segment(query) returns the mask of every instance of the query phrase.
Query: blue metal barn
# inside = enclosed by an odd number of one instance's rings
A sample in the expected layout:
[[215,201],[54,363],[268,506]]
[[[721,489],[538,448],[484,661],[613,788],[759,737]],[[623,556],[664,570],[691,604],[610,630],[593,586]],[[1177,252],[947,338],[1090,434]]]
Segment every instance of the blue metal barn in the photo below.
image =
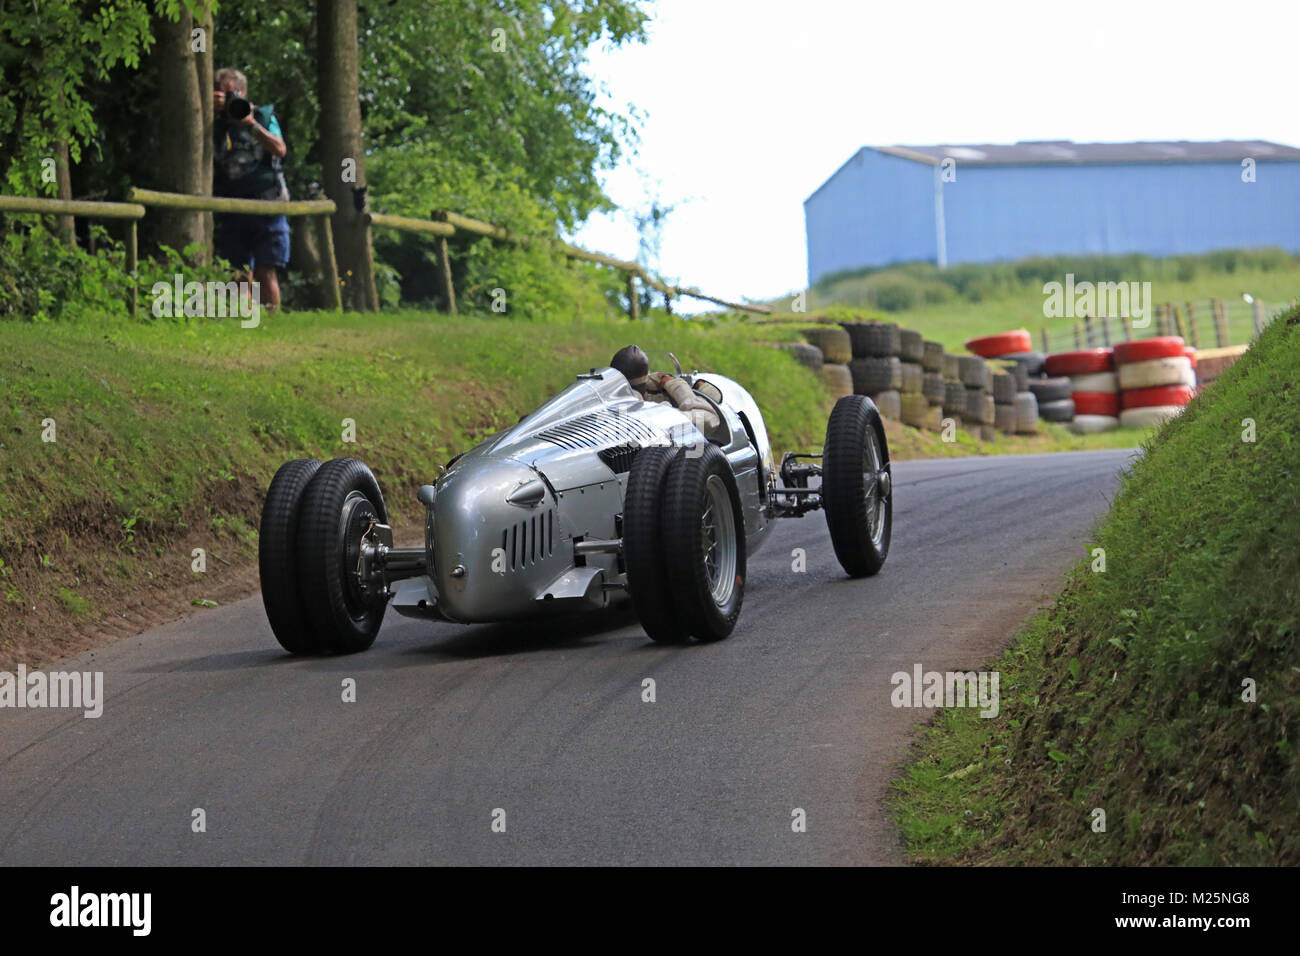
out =
[[1000,145],[863,147],[804,202],[810,284],[841,270],[919,260],[940,264],[1010,260],[1032,255],[1145,253],[1156,256],[1201,253],[1218,249],[1277,247],[1300,253],[1300,149],[1261,141],[1100,143],[1053,141]]

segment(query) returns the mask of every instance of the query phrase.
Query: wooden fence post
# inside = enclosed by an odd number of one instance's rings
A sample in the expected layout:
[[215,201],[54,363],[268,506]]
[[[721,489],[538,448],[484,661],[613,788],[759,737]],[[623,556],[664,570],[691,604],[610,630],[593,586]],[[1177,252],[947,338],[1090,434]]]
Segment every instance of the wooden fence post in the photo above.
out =
[[342,301],[337,264],[335,256],[331,223],[329,214],[315,215],[318,237],[318,244],[321,249],[322,293],[325,308],[335,311],[342,311]]
[[1083,337],[1082,322],[1076,321],[1074,325],[1074,338],[1075,350],[1083,350]]
[[1125,341],[1131,341],[1133,336],[1130,317],[1124,314],[1120,319]]
[[1045,355],[1050,354],[1049,337],[1048,331],[1046,327],[1041,327],[1042,350]]
[[1258,336],[1264,328],[1264,314],[1263,303],[1258,299],[1253,299],[1252,304],[1254,333]]
[[1093,323],[1093,317],[1090,315],[1085,315],[1084,320],[1084,329],[1085,333],[1086,347],[1091,348],[1095,347],[1095,331]]
[[129,304],[131,317],[136,317],[138,308],[138,221],[133,219],[128,221],[125,264],[130,283],[130,295]]
[[1221,300],[1211,300],[1212,304],[1216,341],[1216,345],[1221,348],[1230,344],[1230,334],[1227,319],[1226,308]]
[[457,307],[447,242],[445,237],[439,235],[436,240],[436,252],[439,276],[445,303],[444,311],[448,314],[457,315]]
[[1101,318],[1102,344],[1105,348],[1110,348],[1112,344],[1111,339],[1111,316],[1108,314]]

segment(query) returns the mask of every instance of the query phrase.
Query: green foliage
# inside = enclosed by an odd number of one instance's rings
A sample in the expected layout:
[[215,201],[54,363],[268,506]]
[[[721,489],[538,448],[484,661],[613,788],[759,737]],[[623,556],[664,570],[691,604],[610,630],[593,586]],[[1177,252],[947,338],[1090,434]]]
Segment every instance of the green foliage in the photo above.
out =
[[53,184],[43,178],[42,160],[52,155],[55,143],[66,142],[72,162],[80,161],[82,147],[92,139],[96,122],[85,93],[89,83],[105,79],[116,65],[134,70],[152,43],[148,4],[142,0],[102,0],[93,4],[79,0],[41,0],[0,14],[0,144],[0,180],[17,193],[53,192]]

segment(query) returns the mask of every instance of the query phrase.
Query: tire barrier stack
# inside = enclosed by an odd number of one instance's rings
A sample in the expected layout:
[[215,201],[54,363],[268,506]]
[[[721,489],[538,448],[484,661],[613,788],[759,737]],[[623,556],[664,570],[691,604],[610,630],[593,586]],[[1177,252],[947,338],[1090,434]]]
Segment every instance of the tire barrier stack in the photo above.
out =
[[870,396],[883,417],[897,421],[902,419],[902,390],[904,382],[903,364],[900,355],[902,348],[902,332],[896,324],[876,322],[843,323],[843,329],[849,337],[851,357],[849,367],[855,393]]
[[1071,399],[1074,404],[1074,413],[1069,423],[1071,430],[1081,434],[1103,432],[1119,427],[1119,396],[1112,348],[1093,348],[1053,354],[1047,357],[1044,369],[1050,377],[1069,377],[1071,385]]
[[995,432],[996,405],[992,392],[993,376],[987,362],[978,356],[959,356],[958,367],[960,381],[965,391],[962,418],[967,430],[979,440],[992,440]]
[[920,332],[907,329],[899,329],[901,373],[900,400],[900,418],[903,423],[918,428],[926,428],[930,405],[923,390],[925,372],[923,367],[924,353],[924,342]]
[[822,326],[802,330],[810,346],[820,350],[823,357],[823,364],[820,371],[821,376],[835,400],[854,393],[852,377],[849,366],[852,356],[849,333],[842,328],[833,326]]
[[1181,413],[1196,391],[1195,354],[1179,336],[1162,336],[1132,342],[1118,343],[1114,348],[1114,360],[1119,391],[1119,422],[1126,427],[1142,427],[1161,424]]

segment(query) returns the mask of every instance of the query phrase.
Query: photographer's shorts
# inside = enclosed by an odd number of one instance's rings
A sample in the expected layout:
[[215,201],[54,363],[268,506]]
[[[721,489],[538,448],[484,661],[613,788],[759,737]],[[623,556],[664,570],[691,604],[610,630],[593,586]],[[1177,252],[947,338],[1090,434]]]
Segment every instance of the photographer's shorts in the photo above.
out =
[[215,217],[215,243],[217,255],[230,261],[232,265],[248,267],[267,264],[281,270],[288,265],[290,248],[289,226],[285,216],[263,216],[220,214]]

